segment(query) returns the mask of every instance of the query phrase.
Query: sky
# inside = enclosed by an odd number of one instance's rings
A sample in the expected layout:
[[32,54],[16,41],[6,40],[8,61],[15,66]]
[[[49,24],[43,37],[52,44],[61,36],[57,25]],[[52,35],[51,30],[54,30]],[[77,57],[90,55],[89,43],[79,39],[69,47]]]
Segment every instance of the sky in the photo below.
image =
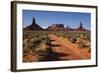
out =
[[78,12],[65,12],[51,11],[43,11],[29,10],[23,10],[23,27],[24,27],[28,26],[32,24],[32,18],[34,17],[36,19],[36,23],[42,27],[42,28],[46,28],[51,25],[54,24],[64,24],[65,27],[70,26],[68,27],[75,28],[79,27],[81,21],[82,23],[84,28],[89,29],[90,29],[91,21],[91,14],[89,13],[84,13],[80,12],[82,13]]

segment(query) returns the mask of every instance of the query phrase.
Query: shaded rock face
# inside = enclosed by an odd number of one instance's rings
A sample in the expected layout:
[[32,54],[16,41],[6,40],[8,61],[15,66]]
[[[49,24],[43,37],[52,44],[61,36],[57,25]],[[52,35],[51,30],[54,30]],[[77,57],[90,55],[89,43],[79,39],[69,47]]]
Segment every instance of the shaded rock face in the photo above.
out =
[[32,24],[24,28],[24,30],[43,30],[42,26],[41,28],[37,23],[36,25],[36,21],[34,17],[33,16]]

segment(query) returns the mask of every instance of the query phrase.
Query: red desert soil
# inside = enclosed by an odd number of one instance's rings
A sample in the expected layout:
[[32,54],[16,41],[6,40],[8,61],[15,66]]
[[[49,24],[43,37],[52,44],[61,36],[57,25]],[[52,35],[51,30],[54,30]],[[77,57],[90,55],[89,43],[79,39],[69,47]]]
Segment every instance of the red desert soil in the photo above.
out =
[[[51,41],[51,46],[50,44],[51,48],[50,49],[55,53],[57,53],[54,55],[58,56],[59,60],[79,60],[86,59],[90,59],[91,55],[90,56],[90,52],[88,52],[87,48],[81,48],[80,50],[77,46],[79,45],[71,43],[67,38],[59,37],[52,34],[48,34],[48,37]],[[30,54],[32,53],[27,53],[27,55],[26,53],[24,57],[23,55],[23,62],[34,62],[38,61],[38,55]],[[47,60],[50,59],[48,60],[53,59],[55,58],[52,58],[53,56],[50,57],[49,55],[47,58]]]
[[60,56],[59,58],[63,60],[64,59],[72,60],[76,60],[79,59],[77,60],[84,59],[89,59],[90,57],[90,53],[86,50],[88,49],[83,48],[85,49],[81,49],[77,48],[77,44],[74,44],[70,42],[67,38],[60,37],[54,36],[56,35],[49,34],[48,36],[50,40],[54,40],[51,42],[54,46],[55,43],[55,45],[59,45],[60,46],[52,47],[53,52],[64,54],[64,56]]

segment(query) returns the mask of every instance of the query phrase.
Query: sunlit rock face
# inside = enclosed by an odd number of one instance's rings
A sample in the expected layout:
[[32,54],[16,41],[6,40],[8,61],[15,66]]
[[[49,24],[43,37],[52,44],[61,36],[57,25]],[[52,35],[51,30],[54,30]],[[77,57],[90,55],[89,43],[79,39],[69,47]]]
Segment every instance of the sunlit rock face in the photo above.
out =
[[47,30],[57,31],[62,30],[64,30],[64,25],[62,24],[53,24],[49,26],[48,26]]

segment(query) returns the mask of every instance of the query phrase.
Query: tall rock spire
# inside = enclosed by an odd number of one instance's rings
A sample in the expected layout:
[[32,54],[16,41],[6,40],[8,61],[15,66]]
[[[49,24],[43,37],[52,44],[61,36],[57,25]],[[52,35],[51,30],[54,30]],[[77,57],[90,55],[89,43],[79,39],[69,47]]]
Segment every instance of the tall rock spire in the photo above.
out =
[[83,28],[82,23],[81,21],[80,23],[80,27],[78,28]]
[[33,16],[32,24],[36,24],[36,21],[34,17]]
[[36,20],[34,16],[32,19],[32,24],[24,28],[26,30],[43,30],[42,26],[41,28],[37,23],[36,25]]

